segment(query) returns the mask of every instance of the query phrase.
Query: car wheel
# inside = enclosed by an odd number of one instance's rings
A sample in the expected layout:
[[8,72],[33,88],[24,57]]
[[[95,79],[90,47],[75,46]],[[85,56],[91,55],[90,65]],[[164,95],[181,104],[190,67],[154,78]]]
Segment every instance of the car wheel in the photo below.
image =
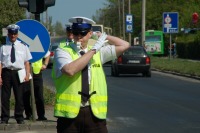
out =
[[151,77],[151,70],[150,70],[146,73],[146,77]]
[[111,75],[116,77],[120,75],[119,74],[117,70],[115,65],[113,65],[111,71]]
[[117,77],[119,76],[119,72],[116,71],[115,74],[116,78]]
[[146,73],[144,71],[142,74],[142,77],[145,77],[146,75]]
[[114,73],[113,66],[111,66],[111,76],[114,76]]
[[144,77],[151,77],[151,70],[150,70],[146,72],[143,72],[142,75]]

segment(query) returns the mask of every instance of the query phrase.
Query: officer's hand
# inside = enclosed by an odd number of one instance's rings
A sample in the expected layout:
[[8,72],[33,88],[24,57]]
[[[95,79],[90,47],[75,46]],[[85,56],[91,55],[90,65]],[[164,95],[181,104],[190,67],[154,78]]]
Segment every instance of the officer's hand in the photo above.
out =
[[45,64],[43,64],[41,70],[45,70],[47,67]]
[[25,82],[29,81],[29,77],[27,75],[24,79],[24,83]]
[[0,79],[0,86],[3,85],[2,78],[1,76]]
[[92,48],[94,51],[95,49],[97,53],[104,44],[105,42],[106,37],[107,39],[107,35],[104,31],[104,33],[102,33],[100,37],[99,37],[97,41]]

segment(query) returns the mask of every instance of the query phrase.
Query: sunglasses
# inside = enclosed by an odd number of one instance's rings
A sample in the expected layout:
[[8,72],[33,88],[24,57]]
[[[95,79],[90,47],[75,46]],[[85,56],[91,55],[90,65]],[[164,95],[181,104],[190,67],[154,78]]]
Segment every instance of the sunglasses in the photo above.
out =
[[19,33],[8,33],[11,35],[17,35]]
[[85,36],[86,36],[89,31],[72,31],[73,35],[78,36],[78,35]]

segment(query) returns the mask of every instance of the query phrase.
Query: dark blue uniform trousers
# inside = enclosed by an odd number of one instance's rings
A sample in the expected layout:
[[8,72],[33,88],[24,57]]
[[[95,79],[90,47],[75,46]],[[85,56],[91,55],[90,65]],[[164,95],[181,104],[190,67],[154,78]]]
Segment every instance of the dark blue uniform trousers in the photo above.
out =
[[11,88],[13,88],[13,90],[15,98],[15,103],[14,116],[17,121],[19,120],[20,121],[24,119],[23,116],[24,107],[23,102],[23,83],[21,83],[19,82],[19,78],[17,72],[19,70],[12,70],[5,68],[3,68],[2,71],[2,76],[3,84],[1,90],[1,105],[2,103],[1,112],[1,120],[4,121],[8,121],[10,117],[10,102],[11,92]]

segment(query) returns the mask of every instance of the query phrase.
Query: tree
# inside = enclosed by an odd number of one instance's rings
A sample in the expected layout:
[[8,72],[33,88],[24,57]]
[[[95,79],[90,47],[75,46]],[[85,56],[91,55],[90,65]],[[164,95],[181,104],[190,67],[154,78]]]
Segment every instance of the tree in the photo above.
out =
[[[191,17],[194,12],[200,13],[199,11],[200,1],[194,0],[186,0],[188,1],[182,0],[146,0],[146,30],[151,29],[158,30],[162,30],[162,19],[163,12],[178,12],[179,14],[179,28],[185,27],[189,28],[187,27],[193,28],[200,27],[200,23],[199,21],[194,25],[192,21],[192,17]],[[118,33],[119,25],[118,21],[119,21],[118,11],[119,5],[117,4],[118,0],[111,0],[107,0],[107,2],[105,5],[104,10],[100,9],[98,10],[98,14],[93,16],[95,19],[97,23],[102,23],[102,21],[104,17],[102,16],[106,16],[105,22],[103,23],[107,24],[111,23],[112,30],[116,32],[114,34]],[[142,13],[142,0],[131,0],[131,13],[133,14],[134,18],[134,29],[133,36],[137,36],[139,35],[141,31]],[[124,0],[125,9],[124,13],[128,15],[128,1]],[[121,15],[121,24],[123,24],[124,18],[123,19]],[[122,14],[122,3],[121,6],[121,14]],[[121,3],[122,1],[123,0],[119,0]]]
[[56,36],[65,36],[65,30],[62,25],[62,23],[57,21],[55,25],[54,26],[54,30],[56,34]]
[[[19,7],[17,1],[18,0],[0,0],[0,29],[7,27],[10,24],[15,23],[20,20],[25,18],[25,9]],[[1,45],[4,41],[5,37],[2,37],[2,33],[0,31],[0,43]]]

